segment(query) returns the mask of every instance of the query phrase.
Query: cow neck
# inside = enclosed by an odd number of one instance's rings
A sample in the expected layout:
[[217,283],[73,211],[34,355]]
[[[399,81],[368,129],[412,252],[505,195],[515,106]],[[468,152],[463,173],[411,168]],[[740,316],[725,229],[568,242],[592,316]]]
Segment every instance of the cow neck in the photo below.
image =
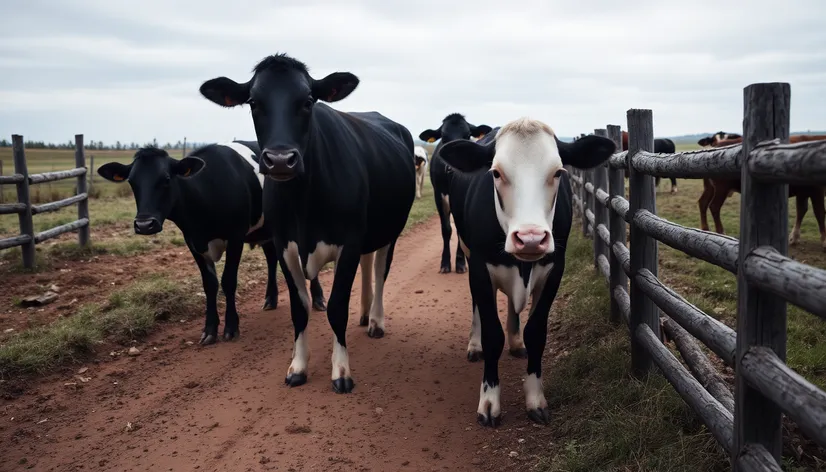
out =
[[179,228],[183,226],[184,222],[184,215],[187,213],[184,209],[189,202],[184,202],[181,200],[185,198],[186,192],[181,191],[181,187],[183,184],[180,178],[173,178],[172,181],[170,190],[171,194],[171,199],[173,203],[166,218],[167,219],[175,223]]

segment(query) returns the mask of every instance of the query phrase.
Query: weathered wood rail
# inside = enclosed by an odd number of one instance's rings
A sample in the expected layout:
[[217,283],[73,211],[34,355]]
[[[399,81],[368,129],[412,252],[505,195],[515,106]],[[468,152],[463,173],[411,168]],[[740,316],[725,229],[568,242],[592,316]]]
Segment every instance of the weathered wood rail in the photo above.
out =
[[[820,140],[789,145],[790,85],[785,83],[751,84],[744,89],[743,143],[727,147],[670,154],[655,154],[652,110],[628,109],[628,151],[618,152],[603,165],[588,171],[571,168],[575,213],[581,217],[583,235],[593,238],[595,266],[610,286],[611,320],[622,320],[629,326],[632,372],[645,377],[656,365],[687,404],[691,406],[730,457],[733,471],[780,471],[782,448],[781,415],[796,422],[805,435],[826,448],[826,393],[786,366],[786,319],[787,301],[826,320],[826,272],[788,258],[788,184],[826,185],[826,142]],[[657,215],[654,178],[740,178],[742,183],[740,240],[676,224]],[[691,304],[658,279],[657,242],[727,270],[737,277],[738,306],[736,331]],[[696,342],[696,338],[736,371],[733,393]],[[620,150],[620,126],[608,125],[606,129],[596,129],[593,134],[611,137]],[[683,363],[664,345],[661,328],[675,344]],[[626,201],[624,174],[629,172],[629,196]],[[630,238],[626,247],[626,224],[630,224]]]
[[[21,246],[23,266],[28,269],[35,267],[35,245],[71,231],[77,231],[80,246],[87,246],[90,238],[88,200],[86,175],[88,171],[86,165],[83,135],[75,135],[75,168],[67,170],[32,174],[28,173],[23,137],[19,135],[12,135],[14,168],[14,174],[0,177],[0,184],[15,184],[17,189],[17,203],[0,204],[0,214],[18,214],[21,235],[0,239],[0,250]],[[76,178],[76,195],[58,201],[32,206],[29,190],[30,185],[62,180]],[[78,204],[78,219],[74,221],[38,233],[34,233],[33,215],[54,211],[74,204]]]

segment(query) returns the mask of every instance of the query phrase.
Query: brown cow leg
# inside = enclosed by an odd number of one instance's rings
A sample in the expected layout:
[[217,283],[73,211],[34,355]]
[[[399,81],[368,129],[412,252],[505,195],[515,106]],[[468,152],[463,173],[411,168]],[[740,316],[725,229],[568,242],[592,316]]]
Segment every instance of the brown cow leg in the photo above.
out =
[[707,219],[707,212],[710,202],[714,195],[714,188],[709,179],[704,178],[703,183],[704,187],[703,192],[698,200],[699,209],[700,211],[701,228],[704,232],[709,230]]
[[808,193],[802,191],[795,196],[796,202],[796,217],[794,226],[789,236],[789,245],[794,246],[799,242],[801,225],[803,219],[808,209],[808,200],[809,196]]
[[719,234],[725,234],[722,222],[720,216],[720,211],[728,196],[729,192],[729,187],[725,184],[714,187],[714,195],[709,205],[709,206],[715,226],[715,231]]

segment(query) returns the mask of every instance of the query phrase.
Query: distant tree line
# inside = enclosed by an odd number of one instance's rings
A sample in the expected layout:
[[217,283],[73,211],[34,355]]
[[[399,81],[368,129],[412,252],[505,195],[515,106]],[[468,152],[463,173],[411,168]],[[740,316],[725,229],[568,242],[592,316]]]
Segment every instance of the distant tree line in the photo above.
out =
[[[141,147],[153,146],[171,150],[178,150],[183,148],[183,141],[180,140],[173,144],[169,142],[165,143],[163,146],[159,146],[157,139],[141,144],[135,142],[125,143],[117,141],[113,144],[107,144],[102,141],[89,140],[84,143],[85,150],[135,150]],[[40,141],[27,140],[23,142],[26,149],[57,149],[72,150],[76,148],[73,139],[63,143],[48,143]],[[208,143],[186,142],[187,149],[194,149]],[[12,142],[4,138],[0,140],[0,148],[8,147],[12,147]]]

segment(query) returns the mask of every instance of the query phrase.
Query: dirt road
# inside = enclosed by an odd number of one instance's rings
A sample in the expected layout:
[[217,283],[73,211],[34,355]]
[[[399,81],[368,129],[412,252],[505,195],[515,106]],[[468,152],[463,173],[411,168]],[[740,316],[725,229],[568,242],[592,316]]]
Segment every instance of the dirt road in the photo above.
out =
[[[503,385],[504,425],[496,431],[479,427],[475,421],[482,365],[465,360],[471,311],[466,274],[438,274],[441,239],[436,217],[416,227],[398,243],[385,294],[386,334],[382,339],[370,339],[358,325],[360,279],[357,275],[351,302],[348,336],[350,363],[356,386],[352,395],[335,395],[329,377],[332,336],[325,313],[312,312],[308,332],[311,354],[308,384],[290,390],[283,382],[290,360],[293,334],[285,286],[277,311],[261,312],[261,287],[240,300],[241,339],[203,348],[186,342],[197,341],[202,320],[167,325],[140,345],[141,355],[88,366],[85,383],[76,381],[76,369],[43,380],[24,396],[4,402],[0,414],[0,470],[75,471],[161,471],[358,470],[362,471],[505,470],[519,466],[521,446],[535,427],[525,419],[521,383],[526,363],[503,354],[500,369]],[[326,296],[330,294],[332,272],[320,276]]]

